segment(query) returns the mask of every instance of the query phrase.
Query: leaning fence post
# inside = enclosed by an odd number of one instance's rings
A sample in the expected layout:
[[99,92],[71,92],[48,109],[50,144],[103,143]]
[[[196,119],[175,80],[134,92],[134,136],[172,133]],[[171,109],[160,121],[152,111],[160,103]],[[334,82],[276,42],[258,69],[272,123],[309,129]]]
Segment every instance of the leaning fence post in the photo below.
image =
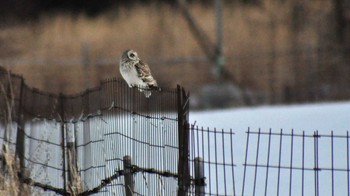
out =
[[[22,180],[27,178],[31,175],[29,169],[26,169],[25,164],[25,130],[24,128],[25,124],[24,109],[25,105],[24,100],[24,88],[25,86],[23,77],[20,77],[21,81],[20,86],[19,103],[17,113],[17,130],[16,145],[16,149],[15,153],[17,158],[19,159],[20,173],[19,177],[21,181]],[[19,195],[24,195],[26,192],[30,191],[22,184],[21,183],[20,188]]]
[[204,196],[205,194],[205,183],[204,170],[204,166],[203,159],[200,157],[196,157],[194,160],[194,165],[195,183],[195,196]]
[[126,156],[123,157],[124,172],[125,190],[125,195],[128,196],[133,196],[134,189],[133,176],[132,172],[131,171],[131,156],[126,155]]

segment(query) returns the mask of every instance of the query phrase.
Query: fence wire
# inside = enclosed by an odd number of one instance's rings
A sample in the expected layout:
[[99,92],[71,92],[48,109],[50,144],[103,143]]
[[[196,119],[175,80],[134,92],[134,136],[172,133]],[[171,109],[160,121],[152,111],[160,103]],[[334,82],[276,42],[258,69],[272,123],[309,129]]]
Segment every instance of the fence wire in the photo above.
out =
[[[64,195],[88,195],[92,194],[103,195],[128,195],[127,190],[132,189],[134,195],[234,195],[350,195],[350,160],[349,133],[343,134],[333,131],[328,134],[316,132],[274,131],[253,130],[248,129],[246,141],[238,141],[233,130],[222,130],[203,128],[188,124],[189,96],[180,88],[152,92],[152,97],[148,99],[136,89],[131,89],[122,81],[114,79],[104,81],[96,88],[87,90],[82,93],[74,95],[52,94],[29,88],[20,76],[0,72],[0,133],[1,155],[6,150],[14,151],[19,160],[21,182],[33,185],[32,191],[41,195],[50,195],[54,193]],[[245,144],[245,153],[236,151],[244,151],[239,145]],[[238,162],[244,156],[244,162]]]
[[349,177],[350,173],[349,166],[349,133],[340,135],[336,134],[332,131],[328,134],[319,134],[317,130],[313,134],[299,133],[295,133],[293,130],[288,132],[282,130],[279,132],[274,132],[270,131],[266,132],[259,130],[255,132],[248,130],[247,135],[246,150],[242,190],[241,195],[333,195],[350,195]]
[[[98,195],[125,194],[124,175],[119,176],[106,184],[101,181],[115,175],[115,171],[126,169],[122,159],[127,156],[131,157],[132,164],[138,168],[148,168],[148,170],[138,170],[134,174],[134,191],[140,195],[176,195],[178,182],[177,178],[161,175],[163,173],[149,171],[160,171],[177,174],[178,168],[179,147],[178,134],[178,89],[164,89],[152,92],[152,96],[148,99],[137,89],[130,89],[122,80],[112,79],[101,82],[100,86],[76,95],[51,94],[30,88],[25,84],[22,77],[8,73],[0,73],[0,82],[2,89],[0,106],[1,110],[0,139],[1,144],[8,144],[21,159],[21,168],[26,176],[24,181],[33,184],[37,187],[47,189],[47,185],[55,188],[49,189],[59,194],[71,192],[73,181],[77,179],[80,183],[74,185],[78,192],[86,193],[99,187]],[[34,190],[41,194],[50,194],[40,189]],[[73,171],[76,167],[76,175],[72,176]]]
[[193,177],[191,194],[200,195],[235,195],[236,191],[235,185],[234,158],[234,133],[232,130],[226,131],[213,129],[215,130],[206,129],[192,126],[190,130],[190,153],[191,175]]

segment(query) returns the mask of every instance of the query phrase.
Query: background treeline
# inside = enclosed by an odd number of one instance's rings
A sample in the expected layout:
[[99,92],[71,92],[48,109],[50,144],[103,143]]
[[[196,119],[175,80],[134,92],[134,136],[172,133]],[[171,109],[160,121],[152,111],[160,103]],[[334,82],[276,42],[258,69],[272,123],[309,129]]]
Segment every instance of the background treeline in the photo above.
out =
[[[114,8],[125,6],[131,6],[143,4],[147,5],[152,3],[157,4],[161,3],[168,4],[173,6],[176,4],[176,0],[72,0],[5,0],[0,0],[0,18],[3,23],[10,20],[22,21],[26,21],[38,18],[41,14],[45,14],[53,12],[84,13],[89,16],[93,17],[100,14],[109,9]],[[263,1],[261,0],[230,0],[225,3],[252,4],[258,5]],[[204,5],[209,5],[213,4],[213,0],[188,0],[189,3],[198,3]]]
[[[350,94],[350,0],[222,0],[224,4],[222,21],[223,31],[223,53],[225,57],[225,70],[231,77],[225,80],[225,84],[218,85],[213,71],[213,63],[207,59],[175,1],[121,1],[103,0],[77,1],[1,0],[0,5],[0,64],[25,78],[28,85],[50,92],[78,93],[87,88],[97,86],[102,79],[120,76],[118,68],[120,53],[127,48],[133,48],[140,54],[141,58],[150,64],[154,75],[161,86],[172,87],[181,84],[192,93],[192,106],[205,107],[234,105],[241,102],[240,91],[252,100],[247,104],[269,104],[300,102],[338,100],[349,100]],[[193,17],[212,43],[216,43],[215,0],[192,0],[188,7]]]
[[[111,8],[121,7],[123,6],[127,7],[137,5],[156,3],[154,4],[161,3],[172,5],[176,4],[176,0],[72,0],[8,0],[0,0],[0,19],[4,22],[8,21],[10,18],[13,22],[13,18],[18,21],[24,21],[38,18],[41,14],[45,14],[53,12],[84,13],[89,16],[94,16],[98,15]],[[194,3],[200,3],[204,5],[212,4],[212,0],[190,0],[187,2]],[[241,0],[242,3],[254,2],[257,0]]]

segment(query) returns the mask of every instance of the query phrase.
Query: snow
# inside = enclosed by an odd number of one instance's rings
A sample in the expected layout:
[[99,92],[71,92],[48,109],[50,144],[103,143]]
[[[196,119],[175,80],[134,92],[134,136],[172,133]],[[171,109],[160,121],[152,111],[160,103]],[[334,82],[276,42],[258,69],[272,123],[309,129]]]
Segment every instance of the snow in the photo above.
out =
[[196,122],[196,125],[206,127],[221,129],[228,129],[232,128],[235,132],[246,131],[249,126],[253,130],[260,128],[264,130],[272,129],[279,132],[279,129],[301,131],[305,130],[311,132],[316,131],[329,132],[330,130],[339,131],[347,131],[350,127],[349,119],[350,115],[350,102],[339,102],[337,103],[322,103],[316,104],[272,106],[265,106],[246,108],[239,108],[205,111],[196,111],[190,113],[190,122],[192,123]]
[[[268,133],[270,129],[274,133],[280,133],[281,129],[286,133],[302,134],[304,130],[305,134],[312,136],[317,130],[319,134],[330,135],[333,130],[335,135],[339,135],[346,136],[346,133],[350,128],[349,120],[350,102],[337,102],[333,103],[326,103],[295,105],[265,106],[204,111],[194,111],[190,113],[190,123],[194,123],[200,127],[219,130],[223,129],[226,131],[232,129],[235,134],[233,140],[235,171],[235,192],[238,196],[242,194],[243,176],[244,162],[248,129],[252,132],[260,131]],[[205,172],[207,185],[206,192],[210,192],[216,194],[222,194],[233,195],[232,180],[223,178],[224,169],[216,171],[220,174],[216,180],[215,174],[215,167],[209,164],[205,164]],[[317,195],[315,191],[314,164],[314,149],[315,145],[313,136],[305,139],[305,167],[311,168],[310,171],[305,171],[304,192],[305,195]],[[281,165],[288,167],[292,161],[293,167],[302,167],[302,137],[296,137],[293,142],[293,160],[291,160],[291,137],[284,137],[281,153],[282,157]],[[291,189],[291,195],[301,195],[302,187],[302,175],[301,170],[293,170],[291,179],[289,169],[282,169],[280,179],[280,190],[278,190],[280,195],[287,195]],[[247,167],[244,195],[264,195],[265,191],[266,167],[263,168],[259,167],[257,171],[257,183],[255,187],[254,182],[254,172],[255,167]],[[346,138],[336,138],[334,141],[334,167],[342,170],[347,169],[347,142]],[[318,144],[318,155],[319,163],[318,168],[331,168],[331,141],[330,137],[320,137]],[[319,180],[318,195],[332,195],[332,174],[331,170],[324,169],[319,172]],[[334,175],[334,191],[335,195],[343,195],[347,194],[347,182],[349,181],[346,171],[336,171]],[[266,165],[267,161],[268,145],[268,135],[262,135],[260,139],[259,158],[258,164]],[[277,135],[271,137],[270,165],[278,165],[278,154],[280,137]],[[277,195],[277,169],[269,168],[269,175],[267,195]],[[249,142],[249,154],[247,159],[247,163],[255,164],[256,158],[257,136],[251,134]],[[204,158],[206,162],[208,157],[213,161],[214,147],[213,142],[204,142],[205,149],[210,149],[209,152],[204,152]],[[217,148],[218,154],[223,153],[227,160],[230,157],[229,150]],[[225,148],[230,141],[218,140],[219,144],[216,146],[222,146],[220,142],[225,144]],[[226,176],[230,175],[229,167],[226,167]],[[228,187],[227,192],[223,192],[225,182]],[[218,162],[222,162],[222,158],[218,158]],[[214,178],[209,180],[209,175]],[[256,188],[255,192],[253,192],[254,187]]]

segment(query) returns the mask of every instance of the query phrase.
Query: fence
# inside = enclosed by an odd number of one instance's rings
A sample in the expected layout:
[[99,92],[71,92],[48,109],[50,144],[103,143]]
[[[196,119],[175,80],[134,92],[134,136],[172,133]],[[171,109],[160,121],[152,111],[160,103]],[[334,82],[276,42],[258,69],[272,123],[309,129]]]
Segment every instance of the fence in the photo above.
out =
[[344,195],[350,195],[350,172],[349,167],[350,157],[349,153],[350,149],[349,143],[350,137],[348,132],[340,134],[335,132],[325,133],[320,133],[316,131],[312,133],[303,131],[298,133],[292,131],[274,131],[270,130],[266,132],[261,130],[255,131],[248,130],[246,133],[235,133],[231,130],[227,131],[223,130],[212,130],[195,127],[191,127],[190,136],[190,148],[191,176],[194,180],[191,192],[192,195],[268,195]]
[[333,131],[329,134],[321,134],[316,131],[312,134],[300,133],[294,133],[293,130],[287,133],[282,130],[279,132],[261,132],[263,131],[253,132],[248,130],[247,135],[246,152],[244,168],[242,195],[333,195],[350,195],[350,177],[349,162],[350,158],[349,153],[349,133],[341,135],[333,133]]
[[[0,73],[1,88],[0,105],[0,142],[3,146],[8,145],[9,149],[15,151],[20,165],[22,182],[32,185],[32,191],[47,195],[54,193],[64,195],[194,195],[198,196],[207,195],[350,195],[350,174],[349,165],[350,157],[349,134],[309,132],[280,131],[276,132],[259,130],[255,132],[248,129],[247,133],[199,128],[188,123],[189,97],[181,87],[152,92],[152,97],[148,99],[136,89],[131,89],[122,81],[113,79],[102,82],[100,86],[72,96],[51,94],[29,88],[19,76]],[[2,147],[1,154],[5,153]]]
[[94,193],[105,194],[128,195],[132,192],[139,195],[176,195],[182,191],[186,192],[189,183],[186,144],[184,140],[187,136],[184,132],[188,123],[188,96],[180,86],[175,89],[162,89],[162,91],[153,91],[150,99],[145,98],[137,89],[131,89],[122,81],[113,79],[102,82],[99,87],[87,90],[80,94],[70,96],[45,93],[27,86],[22,77],[4,72],[0,74],[2,92],[0,97],[1,119],[1,144],[8,144],[19,159],[22,177],[23,181],[33,185],[36,192],[42,192],[41,188],[50,190],[63,195],[75,194],[86,195]]
[[236,180],[235,169],[234,149],[235,151],[234,142],[234,134],[232,130],[227,131],[214,129],[214,130],[200,128],[192,126],[190,133],[190,148],[191,176],[193,176],[194,182],[191,190],[191,194],[200,196],[205,195],[236,195]]

